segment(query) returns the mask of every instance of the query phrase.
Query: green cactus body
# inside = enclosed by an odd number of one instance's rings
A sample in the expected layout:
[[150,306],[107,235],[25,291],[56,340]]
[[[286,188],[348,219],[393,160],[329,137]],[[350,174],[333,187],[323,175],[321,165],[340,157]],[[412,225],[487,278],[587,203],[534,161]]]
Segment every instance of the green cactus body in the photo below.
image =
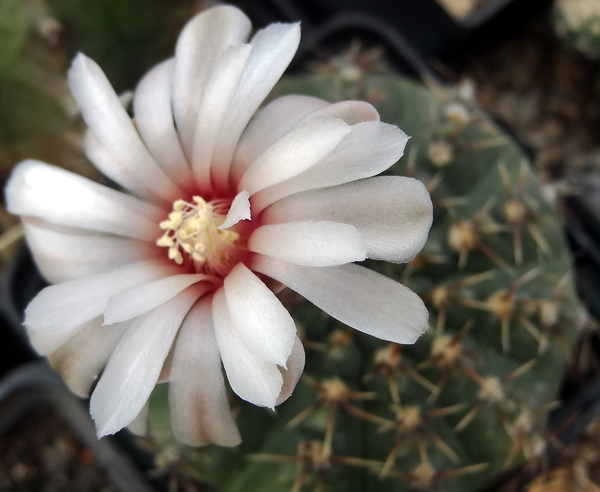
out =
[[300,303],[292,310],[307,350],[306,377],[299,384],[292,397],[273,413],[231,398],[244,443],[236,449],[178,447],[168,431],[165,387],[157,388],[151,403],[151,433],[161,447],[177,451],[182,470],[192,470],[224,492],[319,490],[341,492],[428,490],[435,484],[441,491],[472,491],[506,469],[534,457],[547,445],[544,420],[555,399],[569,352],[577,335],[576,321],[577,305],[570,280],[570,261],[556,211],[543,200],[540,183],[530,169],[517,145],[471,102],[460,99],[453,91],[437,88],[437,94],[405,78],[393,75],[365,75],[357,85],[332,74],[290,77],[280,85],[275,95],[295,93],[317,96],[330,101],[358,98],[373,102],[384,121],[397,125],[411,136],[406,155],[387,172],[415,176],[429,186],[435,206],[434,223],[424,251],[407,266],[369,262],[369,266],[399,280],[421,295],[430,309],[430,330],[413,346],[397,347],[346,328],[308,303]]
[[590,58],[596,59],[600,58],[600,3],[595,0],[556,0],[554,11],[554,24],[556,32],[568,46]]

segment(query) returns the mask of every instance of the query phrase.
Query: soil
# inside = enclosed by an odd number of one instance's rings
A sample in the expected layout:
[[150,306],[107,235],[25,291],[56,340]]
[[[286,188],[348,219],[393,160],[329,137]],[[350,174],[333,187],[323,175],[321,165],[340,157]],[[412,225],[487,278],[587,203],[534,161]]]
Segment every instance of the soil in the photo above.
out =
[[0,492],[115,492],[119,490],[110,482],[105,471],[95,462],[94,455],[79,440],[61,419],[50,409],[41,407],[33,409],[20,418],[18,422],[5,434],[0,436]]
[[550,11],[545,13],[498,45],[479,55],[468,67],[463,75],[463,83],[473,83],[478,103],[490,113],[506,123],[519,140],[532,150],[535,156],[535,166],[545,181],[566,178],[584,172],[600,170],[600,105],[597,88],[600,64],[586,59],[562,46],[551,28]]

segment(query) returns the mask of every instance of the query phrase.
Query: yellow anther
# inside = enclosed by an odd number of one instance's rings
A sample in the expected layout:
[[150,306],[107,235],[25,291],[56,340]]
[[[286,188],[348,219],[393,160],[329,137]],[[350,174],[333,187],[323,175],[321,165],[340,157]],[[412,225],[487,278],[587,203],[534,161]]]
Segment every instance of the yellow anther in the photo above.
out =
[[204,263],[206,260],[206,258],[200,254],[195,252],[193,253],[192,254],[192,259],[197,262],[200,263]]
[[170,247],[174,246],[174,241],[171,237],[166,234],[157,240],[156,244],[161,247]]
[[173,211],[168,216],[175,229],[181,225],[183,219],[183,215],[182,211]]
[[176,211],[182,211],[185,207],[186,206],[186,202],[180,199],[180,200],[175,201],[173,205],[173,210]]
[[175,247],[171,247],[168,251],[168,255],[169,259],[173,260],[178,264],[182,264],[183,262],[183,258],[179,250]]

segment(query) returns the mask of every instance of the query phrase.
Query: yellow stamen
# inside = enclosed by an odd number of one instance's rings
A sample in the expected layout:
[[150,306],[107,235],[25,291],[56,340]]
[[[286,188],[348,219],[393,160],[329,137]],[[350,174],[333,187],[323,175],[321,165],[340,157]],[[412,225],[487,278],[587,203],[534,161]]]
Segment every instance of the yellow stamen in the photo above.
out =
[[226,201],[222,200],[214,202],[214,206],[198,196],[194,196],[191,203],[181,200],[176,200],[173,204],[173,211],[169,213],[168,219],[160,223],[160,228],[166,231],[156,242],[158,246],[168,248],[168,258],[179,264],[183,264],[186,257],[190,258],[196,271],[222,275],[237,257],[236,252],[241,249],[239,242],[240,237],[237,232],[229,230],[219,230],[218,226],[225,220]]
[[158,246],[171,248],[170,247],[174,246],[174,240],[169,236],[165,234],[162,237],[158,239],[156,243]]

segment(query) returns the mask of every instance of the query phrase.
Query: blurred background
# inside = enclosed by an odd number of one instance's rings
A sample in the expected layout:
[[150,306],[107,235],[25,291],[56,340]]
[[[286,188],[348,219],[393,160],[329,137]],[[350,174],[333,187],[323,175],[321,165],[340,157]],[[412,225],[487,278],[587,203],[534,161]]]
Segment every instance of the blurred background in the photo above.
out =
[[[365,73],[401,73],[434,87],[448,85],[483,108],[521,145],[543,184],[544,194],[561,209],[578,273],[578,290],[591,313],[600,313],[600,150],[600,0],[244,0],[237,2],[259,28],[274,21],[302,21],[303,41],[289,73],[337,73],[345,80],[356,81]],[[38,159],[98,180],[102,178],[86,159],[82,147],[83,124],[68,89],[65,74],[75,53],[81,51],[98,62],[119,94],[131,90],[149,67],[172,55],[178,32],[190,17],[215,2],[188,0],[0,0],[0,182],[3,186],[14,164],[25,158]],[[159,490],[211,490],[189,478],[172,481],[168,456],[150,448],[132,452],[126,438],[114,440],[114,448],[98,449],[88,430],[67,426],[64,420],[78,421],[82,410],[72,407],[73,414],[31,412],[25,421],[19,417],[30,402],[8,405],[1,399],[13,390],[0,389],[0,490],[103,490],[145,490],[148,479]],[[39,279],[30,280],[25,273],[22,232],[17,220],[0,205],[0,267],[3,273],[0,354],[0,378],[36,357],[12,326],[18,325],[22,305],[41,285]],[[511,477],[504,477],[488,490],[569,491],[600,491],[600,421],[595,421],[547,467],[512,488],[505,488]],[[579,345],[566,381],[573,388],[600,371],[596,335],[593,329]],[[123,454],[131,461],[132,471],[118,468]],[[45,377],[33,371],[28,378]]]

